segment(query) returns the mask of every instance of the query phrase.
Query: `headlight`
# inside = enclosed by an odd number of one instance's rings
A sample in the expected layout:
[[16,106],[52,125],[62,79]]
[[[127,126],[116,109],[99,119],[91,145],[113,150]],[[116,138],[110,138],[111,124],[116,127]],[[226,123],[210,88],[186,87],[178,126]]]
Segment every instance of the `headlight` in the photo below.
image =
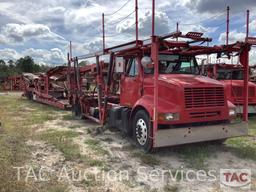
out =
[[180,114],[178,113],[160,113],[158,117],[160,119],[158,120],[165,121],[173,121],[181,119],[180,118]]
[[229,109],[229,116],[236,116],[236,110],[234,109]]

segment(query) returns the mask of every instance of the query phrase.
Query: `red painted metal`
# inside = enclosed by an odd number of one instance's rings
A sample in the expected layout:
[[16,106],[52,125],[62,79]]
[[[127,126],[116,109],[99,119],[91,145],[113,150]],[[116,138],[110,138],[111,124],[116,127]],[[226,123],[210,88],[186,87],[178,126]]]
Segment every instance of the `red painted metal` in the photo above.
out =
[[249,104],[248,100],[250,99],[248,97],[249,93],[248,95],[249,88],[248,90],[249,74],[249,54],[250,48],[247,44],[247,46],[245,46],[241,53],[240,57],[240,61],[244,68],[244,97],[243,114],[243,121],[248,121],[248,104]]
[[[179,23],[177,21],[176,26],[176,33],[179,33]],[[177,36],[176,41],[178,41],[178,37]]]
[[[216,63],[218,64],[209,64],[205,65],[208,77],[216,79],[222,82],[225,86],[227,97],[229,101],[230,101],[237,106],[237,111],[238,113],[242,113],[242,109],[240,112],[240,106],[243,106],[244,100],[244,82],[243,77],[244,73],[244,69],[242,65],[234,64]],[[248,85],[249,88],[248,103],[252,110],[248,112],[252,113],[256,113],[256,84],[249,82]]]
[[69,48],[69,57],[72,58],[72,41],[70,41]]
[[[103,125],[107,122],[108,111],[115,106],[130,108],[133,112],[138,107],[142,107],[148,112],[153,125],[153,131],[152,135],[153,141],[153,146],[155,146],[155,136],[159,129],[159,125],[173,125],[214,122],[229,120],[229,109],[230,105],[227,101],[227,97],[223,85],[219,82],[208,79],[204,79],[199,76],[194,76],[183,74],[159,74],[159,54],[165,54],[170,55],[175,54],[195,57],[196,55],[215,54],[230,54],[241,53],[240,58],[242,66],[248,66],[248,52],[251,45],[249,43],[242,42],[226,45],[204,46],[192,45],[192,43],[212,40],[209,38],[204,38],[201,33],[192,32],[185,35],[176,32],[168,35],[158,37],[153,35],[151,43],[140,41],[140,46],[136,47],[136,41],[113,47],[106,49],[104,53],[112,55],[109,63],[104,62],[100,62],[100,55],[96,55],[96,64],[80,67],[77,64],[77,58],[73,60],[75,73],[79,73],[79,77],[76,81],[73,98],[78,98],[83,115]],[[120,74],[114,72],[113,61],[117,57],[123,57],[127,66],[131,58],[136,58],[138,67],[138,76],[128,76],[127,71]],[[194,97],[193,94],[197,97],[203,97],[203,91],[211,95],[208,97],[216,98],[216,106],[210,107],[212,103],[205,99],[207,106],[200,102],[192,103],[188,99],[184,100],[180,99],[186,96]],[[140,60],[145,55],[151,55],[155,70],[153,74],[145,74],[142,66]],[[169,122],[159,119],[159,114],[180,111],[180,119],[175,121]],[[184,37],[192,41],[170,41],[169,38],[175,39],[178,37]],[[243,113],[243,119],[247,121],[247,113]],[[248,87],[248,82],[245,74],[245,79],[244,84]],[[120,86],[120,89],[112,91],[115,86]],[[89,85],[89,89],[83,89],[84,85]],[[244,101],[248,100],[248,94],[244,96]],[[248,110],[245,106],[243,111],[248,112]],[[117,75],[121,75],[120,79],[116,78]],[[221,97],[218,100],[217,95]],[[193,86],[187,87],[188,84]],[[92,53],[91,57],[95,56]],[[75,79],[78,76],[74,75]],[[197,118],[199,113],[200,118]]]
[[23,81],[25,85],[23,91],[23,95],[32,100],[53,106],[62,109],[69,109],[70,107],[69,101],[68,99],[70,95],[69,95],[68,91],[70,84],[67,79],[68,79],[69,75],[67,75],[70,68],[66,66],[60,66],[51,69],[45,73],[41,73],[36,75],[27,73],[23,74]]
[[102,32],[103,46],[103,54],[105,51],[106,46],[105,41],[105,17],[103,12],[102,15]]
[[159,88],[159,41],[158,37],[154,36],[152,38],[151,55],[153,61],[154,69],[155,69],[154,72],[154,98],[153,103],[154,101],[153,109],[154,113],[153,118],[153,146],[155,146],[155,142],[154,138],[158,128],[158,110]]
[[229,43],[229,30],[230,16],[230,8],[231,7],[227,6],[227,19],[226,34],[226,45],[230,44]]
[[[153,147],[159,146],[156,140],[162,126],[172,127],[186,125],[192,126],[197,123],[204,124],[212,123],[216,124],[227,123],[231,123],[232,118],[229,111],[234,108],[233,104],[229,103],[222,83],[206,77],[202,77],[195,72],[191,74],[186,74],[186,68],[178,73],[175,73],[175,68],[168,68],[169,72],[163,73],[162,69],[166,61],[162,58],[168,56],[177,57],[174,61],[185,66],[189,63],[195,62],[195,56],[200,55],[217,54],[217,56],[226,55],[228,56],[236,54],[240,55],[240,62],[244,68],[244,85],[245,89],[243,107],[243,120],[247,122],[248,118],[248,55],[251,47],[254,43],[254,39],[247,36],[246,41],[229,44],[228,40],[229,26],[229,9],[227,9],[227,37],[225,45],[203,46],[202,43],[207,42],[212,42],[211,38],[203,37],[203,33],[195,32],[190,32],[186,34],[182,34],[178,30],[174,33],[162,36],[155,36],[155,0],[152,0],[152,38],[144,41],[138,41],[138,32],[136,27],[136,40],[131,42],[109,48],[104,48],[103,53],[95,53],[78,57],[71,59],[73,65],[70,74],[72,83],[70,89],[73,90],[71,98],[73,107],[78,115],[82,115],[103,125],[109,122],[109,110],[128,109],[132,112],[129,117],[129,121],[132,121],[136,111],[143,109],[149,116],[153,127],[152,133]],[[78,59],[96,57],[96,63],[82,67],[78,67]],[[142,65],[141,59],[146,56],[152,59],[153,68],[149,68],[149,73]],[[170,113],[178,114],[178,118],[172,121],[165,120],[162,115]],[[122,58],[124,71],[120,72],[115,72],[115,67],[120,64],[115,60]],[[109,62],[100,61],[101,56],[110,55]],[[188,41],[179,41],[179,38],[184,38]],[[135,10],[137,10],[137,1],[135,1]],[[137,11],[136,16],[136,25],[137,27]]]
[[152,37],[155,36],[155,0],[152,0]]
[[138,46],[139,35],[138,20],[138,0],[135,0],[135,19],[136,33],[136,45]]
[[246,40],[249,36],[249,24],[250,16],[250,12],[251,11],[247,10],[246,24]]
[[12,76],[8,77],[5,79],[4,80],[2,87],[3,85],[3,91],[22,91],[23,89],[24,83],[23,85],[22,76],[20,75],[15,75],[17,76]]

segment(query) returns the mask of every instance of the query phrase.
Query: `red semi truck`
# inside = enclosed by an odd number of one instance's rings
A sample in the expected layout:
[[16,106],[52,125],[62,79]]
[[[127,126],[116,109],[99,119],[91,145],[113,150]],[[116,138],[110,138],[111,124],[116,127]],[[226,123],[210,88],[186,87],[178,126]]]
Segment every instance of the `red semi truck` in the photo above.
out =
[[[243,95],[244,89],[244,74],[243,67],[242,65],[232,64],[218,63],[216,64],[209,64],[205,65],[205,71],[207,76],[215,79],[218,80],[224,84],[228,100],[232,102],[232,103],[236,105],[236,112],[238,113],[242,113],[243,111],[243,106],[242,108],[244,101]],[[248,113],[252,114],[256,114],[256,84],[250,82],[248,83],[249,87],[248,102],[249,103],[248,112]]]
[[251,66],[251,73],[250,80],[255,83],[256,83],[256,65],[252,65],[254,66]]
[[[235,106],[228,99],[227,93],[224,90],[224,86],[221,82],[201,75],[195,56],[205,54],[228,54],[239,53],[241,62],[246,67],[248,64],[248,54],[251,45],[248,42],[244,43],[237,43],[225,46],[215,46],[211,47],[194,45],[193,43],[197,43],[211,41],[211,39],[202,37],[202,33],[191,32],[185,35],[180,32],[176,32],[165,36],[153,36],[150,41],[136,41],[110,48],[104,49],[103,53],[97,53],[79,57],[68,58],[70,72],[73,68],[76,73],[69,73],[68,77],[69,81],[70,89],[69,93],[73,111],[75,115],[92,119],[100,124],[118,128],[125,134],[133,136],[137,144],[147,152],[154,148],[206,141],[222,140],[230,137],[243,136],[248,134],[247,123],[242,121],[235,122],[236,115]],[[78,67],[78,60],[92,58],[93,56],[97,63],[85,67]],[[100,61],[102,56],[109,55],[109,62]],[[178,41],[177,38],[185,38],[189,41]],[[244,119],[246,122],[246,115]]]

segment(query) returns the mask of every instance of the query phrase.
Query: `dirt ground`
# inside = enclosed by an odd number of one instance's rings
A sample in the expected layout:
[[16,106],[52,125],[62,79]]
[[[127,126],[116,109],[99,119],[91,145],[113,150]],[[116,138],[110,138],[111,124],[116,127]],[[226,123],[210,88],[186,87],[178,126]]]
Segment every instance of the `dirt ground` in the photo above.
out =
[[[256,117],[250,117],[250,135],[246,138],[241,138],[229,139],[222,145],[214,143],[205,143],[165,148],[156,150],[153,154],[146,154],[137,148],[131,138],[124,138],[117,130],[103,130],[89,120],[76,120],[72,118],[71,112],[58,110],[38,103],[34,104],[20,97],[20,93],[13,94],[0,94],[0,120],[2,124],[3,133],[0,128],[0,134],[13,134],[8,132],[8,129],[15,120],[17,128],[20,122],[29,121],[23,118],[31,118],[31,115],[38,115],[38,119],[44,117],[44,121],[39,120],[35,122],[35,116],[33,122],[25,126],[29,131],[28,136],[24,136],[25,145],[28,150],[28,156],[23,161],[18,163],[14,162],[15,167],[22,167],[19,178],[27,187],[27,182],[34,187],[31,191],[59,191],[82,192],[86,191],[127,192],[157,192],[173,192],[177,191],[192,192],[198,191],[209,192],[228,191],[220,187],[220,169],[250,169],[252,173],[252,177],[251,188],[244,191],[256,191]],[[11,109],[9,102],[15,100],[15,104],[11,106],[20,106],[19,110],[15,111]],[[0,184],[1,191],[8,191],[4,186]],[[43,108],[47,114],[39,112]],[[29,116],[21,115],[25,113]]]

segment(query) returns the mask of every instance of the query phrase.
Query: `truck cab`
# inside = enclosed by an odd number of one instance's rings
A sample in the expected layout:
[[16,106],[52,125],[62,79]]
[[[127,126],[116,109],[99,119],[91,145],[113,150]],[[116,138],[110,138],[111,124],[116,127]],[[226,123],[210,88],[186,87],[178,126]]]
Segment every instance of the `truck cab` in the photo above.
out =
[[[242,65],[229,64],[221,63],[223,64],[220,63],[216,64],[210,64],[206,66],[206,75],[215,79],[223,83],[225,87],[226,93],[229,101],[231,101],[236,107],[236,112],[241,114],[243,111],[243,107],[242,107],[244,99],[243,98],[244,87],[243,74],[244,74],[243,67]],[[248,113],[252,114],[256,114],[256,84],[249,82],[249,108]]]
[[[156,133],[157,139],[154,141],[156,146],[165,146],[195,142],[209,140],[218,140],[230,137],[243,132],[243,127],[237,132],[237,127],[233,129],[228,127],[236,117],[235,107],[228,99],[222,83],[214,79],[200,75],[200,70],[195,56],[191,56],[176,54],[159,53],[158,58],[159,76],[157,82],[159,87],[158,92],[158,129]],[[152,130],[154,117],[154,108],[153,104],[154,96],[154,66],[152,65],[151,54],[146,55],[139,55],[124,59],[124,72],[121,77],[120,86],[120,106],[131,109],[130,122],[130,129],[132,129],[133,135],[139,146],[147,150],[152,144],[149,139],[153,134]],[[146,59],[149,63],[144,63]],[[204,134],[208,135],[206,138]],[[246,130],[243,134],[246,134]]]
[[[184,35],[180,32],[176,32],[163,36],[153,36],[150,42],[146,41],[134,41],[103,50],[103,53],[89,54],[84,56],[73,58],[69,60],[69,68],[72,69],[71,62],[74,63],[74,81],[76,84],[69,95],[72,95],[72,109],[74,109],[75,115],[88,118],[104,126],[119,129],[123,134],[132,136],[138,146],[147,152],[155,148],[169,146],[208,141],[224,140],[233,137],[244,136],[248,134],[247,121],[237,121],[235,105],[229,101],[223,83],[214,79],[201,75],[197,61],[195,56],[205,54],[235,53],[240,52],[245,55],[248,50],[242,49],[244,45],[237,44],[231,45],[228,50],[226,46],[214,46],[210,47],[192,45],[193,43],[210,41],[212,39],[203,37],[203,33],[191,32]],[[95,56],[96,63],[88,65],[84,69],[78,66],[78,59],[87,59]],[[188,39],[191,41],[173,41],[168,39],[176,39],[179,37]],[[109,57],[109,62],[104,62],[100,57],[104,58],[107,54]]]

